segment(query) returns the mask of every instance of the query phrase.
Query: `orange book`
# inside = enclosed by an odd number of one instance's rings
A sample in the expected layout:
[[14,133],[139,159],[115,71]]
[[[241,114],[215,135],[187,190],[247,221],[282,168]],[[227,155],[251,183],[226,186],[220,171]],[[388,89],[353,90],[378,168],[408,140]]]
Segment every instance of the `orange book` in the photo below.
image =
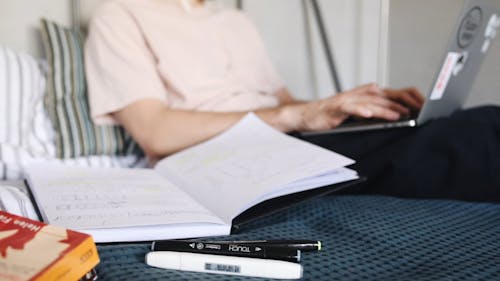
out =
[[12,281],[33,280],[45,280],[50,281],[65,280],[78,280],[95,267],[100,262],[95,244],[91,236],[85,234],[21,217],[0,211],[0,280]]

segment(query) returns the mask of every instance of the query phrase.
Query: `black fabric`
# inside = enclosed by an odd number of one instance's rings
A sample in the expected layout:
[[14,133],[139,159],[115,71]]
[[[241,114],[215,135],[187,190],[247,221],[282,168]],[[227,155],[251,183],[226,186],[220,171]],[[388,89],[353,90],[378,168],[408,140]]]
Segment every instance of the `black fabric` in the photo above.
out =
[[371,131],[309,137],[303,139],[351,157],[358,162],[352,166],[361,174],[368,177],[368,181],[359,188],[358,192],[369,194],[379,194],[415,198],[443,198],[476,201],[500,202],[500,107],[489,106],[459,111],[448,117],[435,120],[416,128]]

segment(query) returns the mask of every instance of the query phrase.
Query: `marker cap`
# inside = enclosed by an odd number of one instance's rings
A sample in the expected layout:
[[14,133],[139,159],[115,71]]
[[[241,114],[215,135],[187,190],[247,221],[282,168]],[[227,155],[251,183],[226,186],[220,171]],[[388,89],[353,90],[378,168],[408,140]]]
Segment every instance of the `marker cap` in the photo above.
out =
[[153,252],[149,252],[151,253],[146,254],[146,259],[145,257],[146,264],[150,265],[150,266],[162,268],[174,269],[176,270],[181,268],[181,255],[163,254],[156,254]]
[[293,279],[298,279],[302,277],[303,272],[303,268],[300,264],[291,262],[277,260],[227,256],[180,252],[158,251],[146,254],[146,263],[151,266],[159,268],[221,274],[261,277],[266,278]]

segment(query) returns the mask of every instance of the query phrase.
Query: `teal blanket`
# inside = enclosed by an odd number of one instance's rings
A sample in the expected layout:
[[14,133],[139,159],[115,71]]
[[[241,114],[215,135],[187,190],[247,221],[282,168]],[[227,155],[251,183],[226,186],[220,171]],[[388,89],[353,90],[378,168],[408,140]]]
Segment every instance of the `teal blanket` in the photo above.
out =
[[[412,200],[373,196],[329,196],[308,201],[245,225],[230,239],[313,239],[323,241],[324,250],[316,253],[305,253],[302,258],[305,280],[500,280],[500,205],[481,203],[470,203],[441,200]],[[257,278],[250,278],[165,270],[148,267],[144,262],[144,257],[150,248],[147,244],[98,246],[101,262],[98,268],[99,280],[264,280]]]

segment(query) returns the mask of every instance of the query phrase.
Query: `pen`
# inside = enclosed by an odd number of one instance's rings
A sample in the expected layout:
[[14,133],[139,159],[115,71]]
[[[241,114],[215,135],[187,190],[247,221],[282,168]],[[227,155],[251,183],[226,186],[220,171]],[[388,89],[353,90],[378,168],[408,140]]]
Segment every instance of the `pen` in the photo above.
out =
[[283,261],[240,257],[179,252],[165,251],[146,253],[146,263],[150,266],[166,269],[222,274],[268,278],[287,279],[298,279],[302,277],[303,267],[297,263]]
[[168,251],[185,252],[205,254],[234,256],[267,259],[277,259],[287,261],[296,262],[300,262],[300,251],[296,249],[290,248],[269,247],[264,244],[260,245],[252,244],[229,243],[225,242],[220,243],[216,241],[207,242],[203,241],[175,240],[165,240],[163,241],[153,242],[151,249],[154,251]]
[[[322,249],[322,245],[321,241],[309,240],[262,240],[222,241],[214,241],[192,240],[166,240],[169,241],[180,241],[189,243],[198,242],[208,243],[231,244],[247,245],[254,246],[265,247],[288,248],[290,249],[299,250],[303,252],[318,251]],[[153,250],[155,250],[154,247],[158,247],[158,250],[164,246],[162,245],[170,245],[165,243],[165,241],[159,241],[157,242],[153,242]]]
[[271,247],[287,248],[299,250],[303,252],[318,251],[322,250],[322,245],[321,241],[307,240],[251,240],[247,241],[234,241],[246,245],[265,245]]

